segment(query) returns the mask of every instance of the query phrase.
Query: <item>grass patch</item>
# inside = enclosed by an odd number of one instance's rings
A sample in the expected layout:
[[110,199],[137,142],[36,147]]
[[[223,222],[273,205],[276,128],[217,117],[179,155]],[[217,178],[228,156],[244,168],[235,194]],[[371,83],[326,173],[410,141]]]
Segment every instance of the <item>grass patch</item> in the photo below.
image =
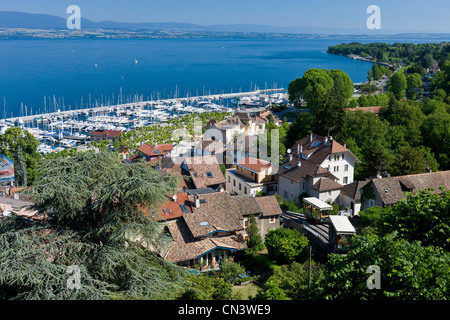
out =
[[241,300],[250,300],[250,298],[256,296],[258,291],[261,288],[256,283],[252,282],[249,283],[241,285],[233,286],[232,291],[233,289],[233,294],[237,294]]

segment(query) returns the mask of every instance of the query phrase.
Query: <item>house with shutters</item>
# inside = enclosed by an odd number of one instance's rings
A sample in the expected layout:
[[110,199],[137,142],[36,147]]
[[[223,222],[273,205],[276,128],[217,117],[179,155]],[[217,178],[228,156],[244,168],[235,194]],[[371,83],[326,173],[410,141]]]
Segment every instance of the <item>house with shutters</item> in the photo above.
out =
[[360,163],[360,161],[345,145],[341,145],[331,137],[327,137],[311,134],[295,142],[295,143],[288,151],[285,157],[285,161],[280,165],[278,172],[278,194],[287,200],[293,200],[297,202],[299,195],[306,195],[310,197],[314,197],[328,203],[339,203],[341,190],[346,185],[353,183],[354,177],[354,169],[355,163]]

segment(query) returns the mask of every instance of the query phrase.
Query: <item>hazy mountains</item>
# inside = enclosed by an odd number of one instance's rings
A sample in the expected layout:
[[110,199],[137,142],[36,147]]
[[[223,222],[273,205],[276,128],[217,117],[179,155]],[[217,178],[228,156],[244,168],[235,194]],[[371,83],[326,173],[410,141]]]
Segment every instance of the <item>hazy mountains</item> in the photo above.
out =
[[[176,30],[188,32],[219,32],[242,33],[267,33],[290,34],[357,35],[375,35],[366,28],[359,29],[329,28],[311,27],[281,27],[265,25],[244,24],[230,25],[211,25],[205,26],[187,23],[163,22],[155,22],[133,23],[109,21],[94,22],[84,18],[81,19],[81,27],[85,29],[110,29],[133,30]],[[43,14],[33,14],[20,12],[0,11],[0,28],[17,28],[40,29],[67,29],[66,18]],[[400,33],[398,31],[382,30],[384,35]],[[435,38],[449,35],[438,34],[434,34]],[[401,37],[408,37],[404,33]],[[418,35],[409,35],[415,37]]]

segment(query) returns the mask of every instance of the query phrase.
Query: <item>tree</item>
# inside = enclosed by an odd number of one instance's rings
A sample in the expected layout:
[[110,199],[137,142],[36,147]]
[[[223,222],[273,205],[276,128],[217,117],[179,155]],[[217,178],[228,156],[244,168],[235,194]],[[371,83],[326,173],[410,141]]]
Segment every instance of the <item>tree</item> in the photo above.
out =
[[[421,246],[421,242],[411,242],[398,238],[394,233],[381,237],[370,235],[362,236],[353,240],[352,250],[346,255],[332,254],[326,267],[325,276],[320,286],[324,289],[317,298],[337,300],[437,300],[446,299],[450,293],[450,271],[448,267],[450,263],[450,254],[439,248]],[[379,290],[368,288],[367,283],[371,274],[366,271],[371,266],[378,266],[380,270],[381,286]]]
[[[69,158],[45,159],[39,167],[40,176],[28,193],[35,202],[30,208],[47,215],[47,219],[36,221],[20,217],[13,217],[0,220],[0,243],[2,247],[0,254],[0,291],[5,292],[4,298],[33,299],[106,299],[116,294],[126,298],[167,299],[174,298],[185,290],[183,269],[160,258],[157,253],[169,240],[158,223],[143,213],[142,208],[156,204],[174,191],[177,178],[159,173],[144,163],[123,164],[111,153],[97,153],[84,152]],[[79,266],[82,290],[70,290],[66,287],[68,266]]]
[[232,294],[232,285],[226,282],[223,278],[219,277],[213,277],[206,274],[190,274],[187,278],[187,289],[181,296],[176,299],[181,300],[229,300],[233,297]]
[[263,290],[258,293],[256,299],[265,300],[301,300],[310,298],[310,295],[324,276],[323,270],[323,266],[313,263],[311,273],[311,288],[309,287],[308,274],[308,263],[302,264],[295,262],[289,265],[275,266],[274,269],[273,275],[264,283]]
[[309,241],[304,235],[300,236],[299,232],[294,229],[279,228],[277,229],[273,229],[268,231],[265,238],[265,243],[268,250],[269,256],[280,264],[291,263],[297,259],[305,258],[305,248],[309,245]]
[[422,60],[422,66],[425,68],[430,68],[434,63],[434,59],[432,54],[430,53],[426,54],[425,54]]
[[436,193],[432,194],[426,190],[421,190],[416,194],[408,194],[406,200],[402,200],[396,203],[391,209],[381,216],[381,223],[384,233],[397,232],[399,237],[410,242],[417,240],[424,245],[431,245],[435,247],[441,247],[447,251],[450,251],[450,191],[444,191],[440,194]]
[[219,275],[228,283],[234,284],[235,281],[238,276],[246,273],[246,271],[244,267],[238,263],[231,261],[225,261],[220,267],[220,271]]
[[450,114],[446,112],[434,112],[426,117],[426,118],[421,125],[420,129],[423,136],[423,142],[434,154],[440,166],[441,170],[449,170],[450,168]]
[[26,187],[27,185],[27,174],[24,157],[20,145],[18,145],[14,156],[14,169],[15,179],[17,186],[22,187]]
[[424,173],[428,165],[428,160],[427,162],[426,155],[422,151],[408,145],[399,148],[395,155],[395,161],[392,162],[390,173],[394,176],[406,175],[413,174]]
[[406,91],[406,97],[411,100],[416,100],[419,94],[418,92],[422,87],[422,81],[421,77],[418,73],[415,73],[408,75],[406,79],[407,84]]
[[397,72],[391,77],[389,85],[388,90],[393,93],[396,99],[399,100],[403,99],[405,96],[405,92],[404,92],[407,86],[405,74],[401,71],[401,70]]
[[249,237],[247,244],[248,248],[253,248],[257,249],[260,248],[261,244],[263,243],[262,238],[257,225],[256,218],[252,215],[250,218],[249,223],[250,221],[248,228],[247,226],[246,231]]
[[39,173],[37,169],[42,157],[37,151],[39,141],[29,132],[18,127],[12,127],[7,129],[5,133],[0,136],[0,154],[5,154],[8,158],[13,159],[18,146],[21,148],[25,162],[27,174],[27,185],[32,185],[36,179]]
[[332,69],[330,75],[333,81],[333,86],[329,91],[326,98],[321,105],[318,105],[312,112],[315,118],[314,131],[318,134],[327,135],[329,128],[333,128],[333,134],[338,136],[345,114],[345,108],[347,107],[349,100],[353,94],[353,84],[348,75],[341,70]]
[[326,134],[329,127],[334,126],[337,131],[339,129],[345,112],[345,109],[353,93],[353,84],[348,75],[341,70],[336,70],[318,69],[314,68],[306,71],[302,78],[294,80],[292,83],[290,95],[300,96],[305,100],[308,107],[314,120],[313,127],[314,131],[318,134]]

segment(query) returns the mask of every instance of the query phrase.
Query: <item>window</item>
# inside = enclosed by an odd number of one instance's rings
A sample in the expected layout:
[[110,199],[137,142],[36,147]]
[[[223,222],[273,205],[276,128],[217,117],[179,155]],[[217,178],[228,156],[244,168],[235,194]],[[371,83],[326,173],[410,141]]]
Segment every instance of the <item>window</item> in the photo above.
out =
[[269,219],[269,223],[275,223],[276,219],[275,216],[271,216]]
[[292,187],[293,185],[293,181],[291,179],[290,184]]
[[375,200],[371,199],[369,201],[369,207],[374,207],[375,205]]
[[237,180],[233,179],[233,186],[236,186],[236,181]]
[[343,179],[343,183],[346,184],[348,184],[348,177],[344,177]]
[[184,214],[189,213],[189,210],[185,204],[181,204],[179,205],[183,213]]
[[247,194],[247,187],[244,187],[244,193]]
[[344,167],[344,171],[347,172],[349,167],[350,166],[346,165]]
[[288,194],[287,191],[284,191],[283,198],[286,199],[288,198]]
[[345,154],[342,154],[342,160],[346,159],[345,158]]
[[246,219],[244,219],[244,227],[248,227],[249,225],[249,221],[246,217]]
[[239,183],[239,190],[241,190],[241,183]]
[[303,181],[302,188],[303,186],[303,191],[305,191],[306,187],[306,183],[304,182]]

